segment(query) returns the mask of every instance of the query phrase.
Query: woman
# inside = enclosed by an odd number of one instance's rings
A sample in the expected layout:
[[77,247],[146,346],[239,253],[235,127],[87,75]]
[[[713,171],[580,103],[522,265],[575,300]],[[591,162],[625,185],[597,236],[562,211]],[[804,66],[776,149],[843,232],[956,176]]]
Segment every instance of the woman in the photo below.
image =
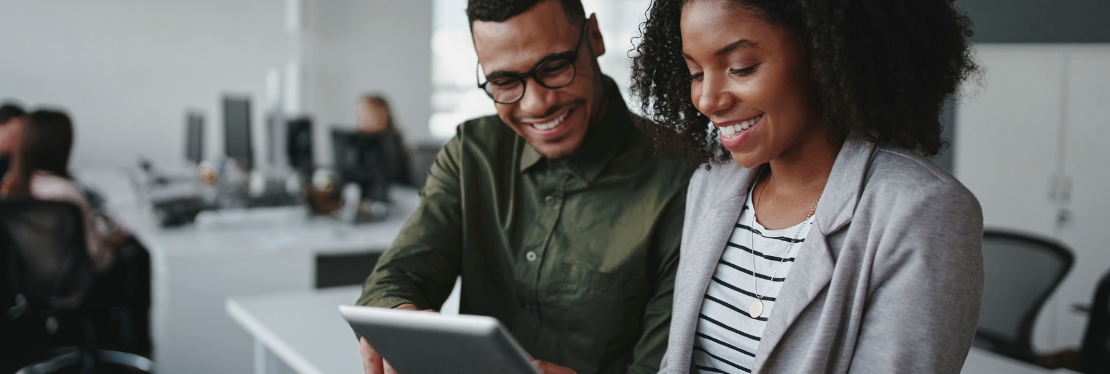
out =
[[20,106],[12,103],[5,103],[0,106],[0,181],[2,181],[10,167],[10,159],[14,151],[18,144],[21,125],[21,118],[26,114]]
[[400,130],[395,127],[391,109],[385,98],[379,95],[367,95],[362,98],[358,111],[359,122],[358,129],[362,133],[379,135],[383,137],[384,155],[386,159],[385,172],[390,181],[402,184],[413,185],[410,169],[409,159]]
[[12,169],[0,184],[0,196],[28,195],[37,199],[69,202],[77,205],[84,214],[87,249],[94,268],[99,273],[103,273],[112,267],[116,248],[122,246],[127,239],[121,229],[107,229],[111,224],[104,218],[93,214],[83,192],[73,181],[68,171],[68,165],[73,139],[73,124],[65,113],[47,110],[37,110],[24,117],[21,138],[13,159]]
[[73,124],[68,115],[59,111],[37,110],[23,117],[20,143],[16,148],[11,171],[0,183],[0,197],[28,195],[36,199],[69,202],[78,205],[84,216],[87,249],[96,275],[90,298],[103,305],[111,305],[110,312],[94,316],[94,326],[103,333],[99,339],[101,343],[150,357],[151,346],[149,316],[150,304],[150,254],[108,217],[94,213],[83,192],[72,179],[67,169],[74,136]]
[[660,372],[740,373],[959,372],[974,335],[983,283],[981,248],[982,216],[977,200],[965,187],[929,160],[942,146],[939,116],[943,102],[976,67],[969,55],[969,22],[947,1],[893,0],[858,2],[799,0],[655,0],[649,12],[634,62],[633,88],[655,125],[644,125],[662,147],[676,150],[694,162],[707,164],[691,178],[669,343]]

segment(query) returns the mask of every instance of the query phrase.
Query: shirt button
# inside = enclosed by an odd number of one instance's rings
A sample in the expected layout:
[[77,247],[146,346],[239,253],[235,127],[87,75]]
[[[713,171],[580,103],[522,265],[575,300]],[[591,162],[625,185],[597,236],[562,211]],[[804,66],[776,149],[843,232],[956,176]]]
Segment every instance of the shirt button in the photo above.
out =
[[550,205],[555,203],[555,199],[553,196],[549,195],[544,198],[544,200],[545,202]]
[[526,253],[526,259],[530,262],[535,261],[537,257],[536,253],[534,251],[530,251]]

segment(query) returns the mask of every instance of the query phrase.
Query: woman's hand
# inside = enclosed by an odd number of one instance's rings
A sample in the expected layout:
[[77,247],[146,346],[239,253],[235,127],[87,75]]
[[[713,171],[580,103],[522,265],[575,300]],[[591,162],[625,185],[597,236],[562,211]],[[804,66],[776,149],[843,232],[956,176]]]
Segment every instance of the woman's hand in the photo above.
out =
[[112,230],[104,239],[104,243],[110,248],[114,250],[122,248],[129,241],[129,236],[126,231],[118,227]]
[[130,238],[130,233],[123,227],[106,215],[97,213],[94,216],[96,230],[102,234],[102,240],[106,247],[114,250],[119,249],[125,245]]

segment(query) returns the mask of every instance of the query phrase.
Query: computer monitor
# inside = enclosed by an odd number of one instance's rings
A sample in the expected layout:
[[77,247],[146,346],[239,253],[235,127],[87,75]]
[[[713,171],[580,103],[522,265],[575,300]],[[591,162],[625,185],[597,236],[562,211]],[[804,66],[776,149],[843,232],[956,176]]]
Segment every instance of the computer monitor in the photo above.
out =
[[379,201],[387,201],[388,195],[389,181],[385,173],[383,140],[381,136],[346,130],[333,129],[331,133],[333,147],[335,167],[343,183],[355,183],[360,186],[363,198]]
[[313,151],[312,122],[310,118],[305,117],[290,120],[287,122],[286,133],[286,150],[290,167],[306,176],[310,175],[315,167]]
[[204,123],[203,114],[195,111],[191,111],[186,114],[186,136],[185,153],[186,159],[193,164],[198,164],[202,162],[204,158]]
[[250,168],[253,163],[253,154],[251,134],[251,107],[249,98],[241,96],[224,96],[223,102],[225,145],[225,153],[228,158],[239,161],[245,167]]

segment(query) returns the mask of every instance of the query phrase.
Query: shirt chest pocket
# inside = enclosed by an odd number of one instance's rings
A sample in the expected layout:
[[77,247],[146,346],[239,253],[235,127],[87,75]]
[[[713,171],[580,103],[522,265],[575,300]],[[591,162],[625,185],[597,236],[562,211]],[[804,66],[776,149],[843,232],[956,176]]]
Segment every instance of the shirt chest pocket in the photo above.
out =
[[620,323],[630,317],[629,313],[640,310],[650,296],[652,286],[640,271],[624,268],[600,270],[585,264],[569,264],[562,271],[553,274],[545,294],[539,295],[545,310],[554,313],[554,317],[562,319],[568,324],[577,325],[584,321],[589,321],[587,325],[598,326]]

